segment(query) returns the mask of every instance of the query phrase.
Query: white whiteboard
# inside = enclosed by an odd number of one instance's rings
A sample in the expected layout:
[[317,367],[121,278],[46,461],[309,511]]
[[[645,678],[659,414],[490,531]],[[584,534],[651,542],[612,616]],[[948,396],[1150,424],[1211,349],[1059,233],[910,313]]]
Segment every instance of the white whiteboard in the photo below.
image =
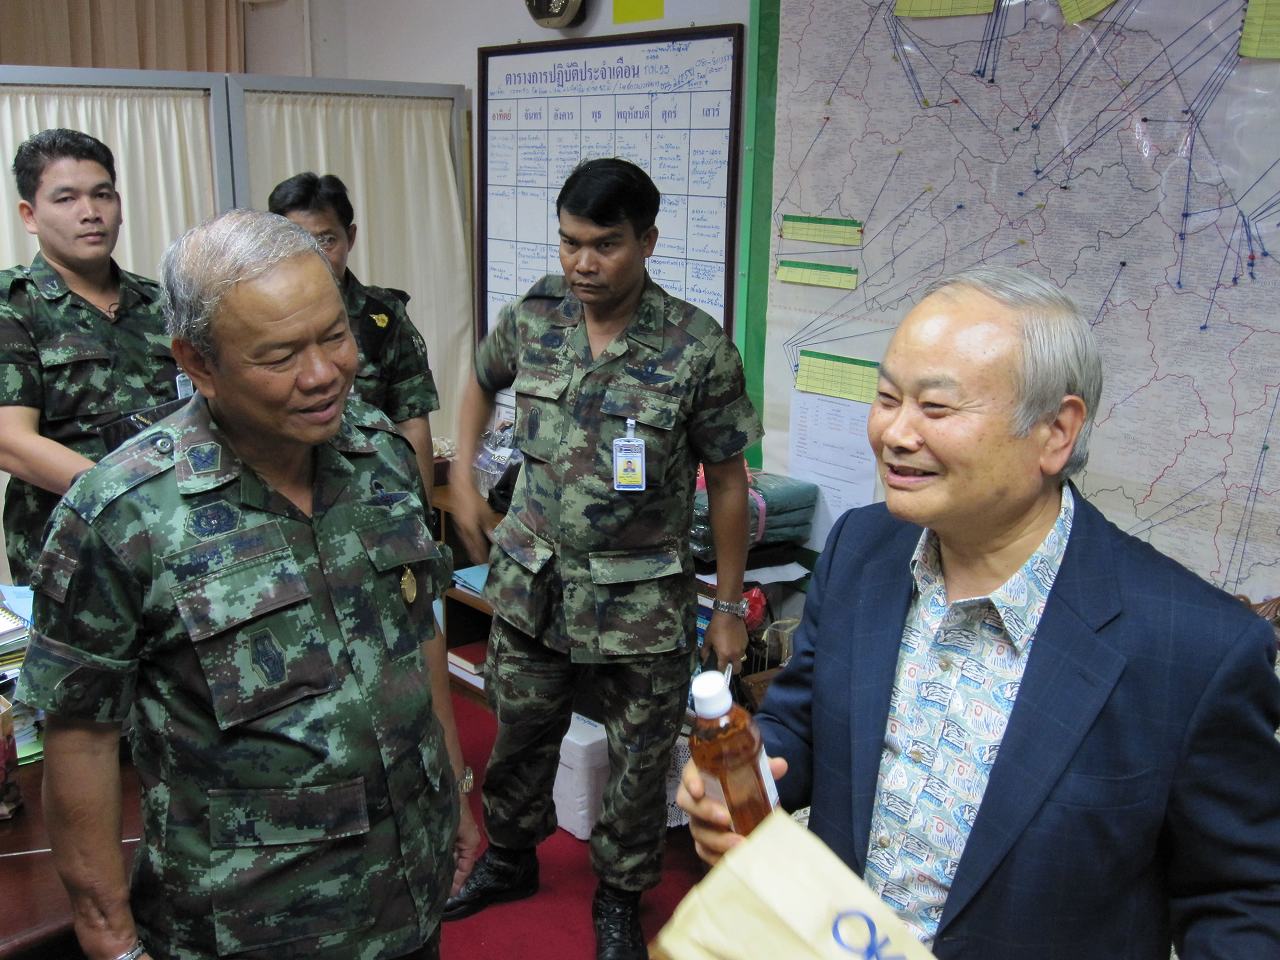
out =
[[662,194],[657,245],[648,265],[651,276],[670,293],[700,307],[724,324],[731,311],[733,240],[736,233],[738,98],[741,26],[725,26],[607,38],[485,48],[480,50],[481,104],[477,297],[481,334],[494,322],[501,307],[521,295],[544,274],[560,274],[555,200],[564,181],[580,160],[615,156],[630,160],[648,172]]

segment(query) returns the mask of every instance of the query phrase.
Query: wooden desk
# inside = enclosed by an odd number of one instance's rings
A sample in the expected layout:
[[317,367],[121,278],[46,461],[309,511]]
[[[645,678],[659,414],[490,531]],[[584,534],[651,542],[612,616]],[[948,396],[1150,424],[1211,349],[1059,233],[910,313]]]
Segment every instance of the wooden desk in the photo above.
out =
[[[43,762],[20,767],[18,774],[25,804],[12,819],[0,822],[0,883],[0,958],[7,960],[80,960],[82,956],[72,931],[69,899],[54,867],[43,815],[42,790]],[[133,766],[123,765],[122,770],[123,794],[123,832],[126,864],[131,864],[140,834],[140,788]]]

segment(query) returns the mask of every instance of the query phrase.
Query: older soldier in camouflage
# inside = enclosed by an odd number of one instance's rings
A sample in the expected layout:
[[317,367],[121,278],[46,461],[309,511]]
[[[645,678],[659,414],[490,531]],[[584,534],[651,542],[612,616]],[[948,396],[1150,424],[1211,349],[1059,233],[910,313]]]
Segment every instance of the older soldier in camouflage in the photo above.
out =
[[[200,391],[182,410],[107,457],[73,486],[57,510],[33,579],[36,595],[33,633],[19,688],[22,699],[47,711],[45,809],[56,862],[70,893],[79,941],[90,960],[131,956],[140,942],[152,957],[191,960],[219,957],[326,960],[436,957],[443,900],[465,879],[480,833],[463,806],[461,832],[457,779],[462,763],[451,712],[443,638],[433,634],[432,596],[448,570],[424,520],[423,492],[410,447],[381,412],[348,396],[357,355],[338,289],[312,238],[276,215],[235,210],[190,232],[171,247],[163,264],[174,352]],[[144,836],[127,890],[120,856],[117,748],[120,722],[133,710],[132,753],[143,787]]]
[[0,467],[13,475],[6,492],[3,519],[7,552],[13,579],[20,583],[28,582],[50,512],[75,477],[110,450],[101,428],[123,416],[177,399],[176,370],[164,329],[159,287],[152,281],[120,269],[111,257],[122,221],[112,153],[102,142],[77,131],[51,128],[33,136],[19,147],[13,166],[20,198],[18,210],[28,231],[38,237],[40,250],[29,267],[21,266],[0,272],[0,301],[14,308],[0,315]]
[[[459,428],[458,527],[479,548],[479,497],[466,474],[496,390],[513,385],[517,400],[516,444],[525,456],[509,512],[496,530],[486,593],[495,611],[486,676],[500,726],[484,784],[485,821],[491,844],[469,882],[446,907],[446,920],[537,891],[535,846],[556,827],[551,789],[576,687],[590,686],[599,699],[608,739],[610,773],[590,850],[600,884],[593,905],[598,959],[621,960],[646,956],[638,920],[638,895],[658,882],[666,819],[665,782],[672,745],[686,705],[697,616],[689,538],[697,465],[705,464],[715,542],[720,606],[706,635],[722,667],[739,661],[747,643],[740,606],[747,539],[744,451],[763,431],[748,397],[739,354],[713,317],[665,292],[646,275],[645,262],[657,240],[658,191],[642,170],[623,160],[595,160],[579,165],[558,196],[562,276],[547,276],[501,313],[495,328],[479,349]],[[627,470],[641,459],[634,441],[643,441],[642,483]]]
[[336,175],[303,172],[278,183],[267,199],[269,211],[283,216],[307,230],[317,240],[338,279],[359,352],[359,361],[353,393],[386,413],[413,444],[428,495],[432,490],[434,463],[429,413],[439,408],[437,392],[428,362],[425,342],[405,311],[409,296],[405,291],[362,284],[346,265],[358,231],[346,186]]

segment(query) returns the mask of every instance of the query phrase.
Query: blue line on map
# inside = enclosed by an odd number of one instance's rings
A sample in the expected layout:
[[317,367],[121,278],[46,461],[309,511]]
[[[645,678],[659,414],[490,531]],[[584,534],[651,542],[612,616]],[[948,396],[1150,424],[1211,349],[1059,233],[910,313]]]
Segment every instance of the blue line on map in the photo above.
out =
[[894,49],[894,57],[898,60],[918,105],[923,110],[925,106],[925,97],[900,36],[900,20],[886,9],[885,20]]
[[[1146,517],[1140,519],[1137,524],[1125,531],[1132,535],[1137,536],[1154,526],[1185,515],[1198,507],[1193,507],[1160,521],[1155,521],[1154,518],[1207,485],[1225,476],[1226,471],[1222,470],[1171,500],[1160,507]],[[1139,527],[1144,527],[1140,532]]]
[[[899,18],[894,17],[899,30],[914,40],[921,56],[937,74],[941,82],[949,88],[958,100],[988,132],[994,133],[993,127],[985,120],[981,116],[965,98],[961,93],[947,78],[946,72],[935,66],[923,49],[925,42],[902,23]],[[923,108],[923,94],[920,93],[920,103]],[[914,89],[920,89],[917,82]]]
[[892,225],[906,212],[913,207],[916,202],[923,196],[931,190],[926,186],[905,206],[892,217],[874,234],[869,239],[864,236],[863,247],[864,250],[873,243],[876,238],[888,227]]
[[1121,274],[1127,265],[1127,261],[1120,261],[1118,267],[1106,294],[1104,296],[1097,312],[1091,326],[1096,327],[1100,322],[1101,315],[1107,304],[1118,280]]
[[[1185,181],[1183,207],[1184,215],[1189,205],[1192,178],[1191,159],[1194,154],[1198,125],[1193,123],[1190,130],[1186,152],[1188,160],[1188,175]],[[1186,224],[1184,216],[1183,222],[1179,224],[1178,239],[1177,270],[1175,285],[1177,289],[1182,289],[1182,272],[1185,255],[1186,239]]]
[[1217,277],[1210,291],[1209,301],[1204,318],[1199,328],[1202,332],[1208,329],[1211,312],[1215,304],[1217,293],[1221,286],[1223,274],[1226,268],[1227,261],[1233,249],[1233,240],[1240,221],[1238,217],[1225,245],[1223,257]]
[[[1098,111],[1090,122],[1094,125],[1092,134],[1088,133],[1088,123],[1070,138],[1054,159],[1036,171],[1037,180],[1043,179],[1050,170],[1067,159],[1084,153],[1119,124],[1126,122],[1133,112],[1148,102],[1179,78],[1179,73],[1195,65],[1221,47],[1238,43],[1238,32],[1229,26],[1226,34],[1211,45],[1209,49],[1187,62],[1221,27],[1217,28],[1206,37],[1197,42],[1188,53],[1181,55],[1178,61],[1147,82],[1153,84],[1126,110],[1100,128],[1097,125],[1098,118],[1107,113],[1117,100],[1127,95],[1131,86],[1139,81],[1150,67],[1162,56],[1169,57],[1168,50],[1194,28],[1190,26],[1172,43],[1154,56]],[[1083,145],[1073,147],[1074,142],[1085,137]],[[1244,5],[1237,4],[1237,13]]]
[[830,121],[830,117],[826,116],[823,120],[816,135],[806,151],[786,188],[780,195],[779,201],[773,212],[775,216],[785,199],[787,194],[794,183],[818,140],[822,135]]
[[[1095,23],[1088,37],[1080,44],[1048,87],[1042,93],[1021,123],[1035,116],[1031,129],[1036,130],[1051,113],[1056,104],[1071,86],[1081,71],[1096,55],[1104,60],[1112,47],[1122,37],[1121,28],[1137,8],[1139,0],[1127,0],[1121,9],[1117,11],[1114,19]],[[1042,113],[1037,112],[1040,102],[1059,82],[1068,66],[1083,50],[1084,55],[1069,78],[1061,84],[1052,100]],[[1094,36],[1100,29],[1103,34],[1095,40]],[[1014,131],[1020,130],[1021,124]]]
[[1178,519],[1206,505],[1202,503],[1188,508],[1169,517],[1158,521],[1152,522],[1142,530],[1133,535],[1138,536],[1145,535],[1155,528]]
[[866,214],[863,218],[864,222],[864,227],[871,222],[876,205],[893,174],[902,156],[902,151],[898,151],[877,193]]
[[826,103],[830,104],[853,60],[864,43],[875,21],[876,14],[885,4],[880,1],[868,16],[867,25],[862,35],[854,46],[844,67],[839,75],[826,99]]
[[[1269,438],[1280,396],[1279,391],[1273,403],[1262,439],[1241,518],[1228,560],[1221,586],[1225,589],[1231,578],[1232,565],[1236,566],[1236,576],[1233,584],[1237,589],[1245,578],[1245,556],[1269,446]],[[1235,562],[1237,547],[1239,548],[1239,562]]]

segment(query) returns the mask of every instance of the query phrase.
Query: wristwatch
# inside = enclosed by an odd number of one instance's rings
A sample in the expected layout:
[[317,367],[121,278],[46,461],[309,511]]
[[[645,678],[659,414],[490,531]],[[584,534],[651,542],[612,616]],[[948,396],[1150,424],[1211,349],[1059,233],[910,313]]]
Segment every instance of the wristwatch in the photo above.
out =
[[474,772],[470,766],[465,765],[457,779],[458,788],[460,795],[468,795],[472,790],[474,786]]
[[726,601],[718,599],[714,599],[712,605],[715,611],[734,615],[745,620],[748,610],[748,601],[744,598],[738,601]]

